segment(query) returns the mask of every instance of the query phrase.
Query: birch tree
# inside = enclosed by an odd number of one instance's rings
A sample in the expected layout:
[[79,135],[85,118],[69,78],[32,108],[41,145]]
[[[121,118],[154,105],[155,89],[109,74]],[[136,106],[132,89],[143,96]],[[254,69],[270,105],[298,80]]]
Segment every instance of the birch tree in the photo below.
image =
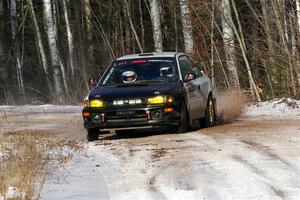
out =
[[90,0],[84,0],[84,15],[86,31],[86,40],[88,63],[89,66],[93,65],[94,61],[94,47],[93,43],[92,24],[92,15],[91,11]]
[[235,39],[234,35],[234,31],[231,23],[232,21],[230,0],[222,0],[222,5],[221,9],[223,14],[222,19],[222,25],[223,31],[222,35],[223,39],[225,56],[225,61],[227,66],[230,85],[231,88],[240,88],[240,84],[239,81],[237,68],[236,63]]
[[[6,71],[6,66],[3,64],[5,60],[4,46],[4,17],[3,0],[0,0],[0,83],[2,78],[2,80],[5,80],[6,75],[7,75]],[[3,20],[1,20],[2,18]]]
[[37,50],[39,54],[43,69],[44,72],[46,76],[46,80],[48,88],[51,94],[51,88],[52,90],[51,84],[49,78],[49,69],[46,57],[46,55],[43,43],[41,34],[40,29],[38,25],[38,24],[35,12],[32,0],[28,0],[29,7],[32,19],[34,26],[35,33],[38,46]]
[[[298,36],[300,33],[300,0],[296,0],[296,13],[297,17],[296,18],[297,22],[297,26],[299,26],[295,29],[298,30]],[[297,61],[297,65],[298,69],[297,67],[296,72],[298,77],[298,81],[300,84],[300,62],[298,59]],[[299,56],[298,54],[298,58],[299,60]],[[293,34],[297,35],[296,33]],[[300,42],[300,39],[298,39],[299,40]],[[295,32],[297,32],[296,30]]]
[[188,0],[180,0],[181,18],[183,35],[184,37],[184,41],[185,51],[188,55],[192,55],[193,53],[194,44],[193,37],[193,30],[190,13],[190,9],[188,4]]
[[300,0],[295,0],[296,2],[296,6],[297,20],[298,30],[300,34]]
[[[47,35],[50,52],[50,55],[51,63],[53,71],[53,75],[54,87],[57,98],[58,101],[63,102],[63,89],[65,89],[66,93],[68,92],[68,88],[66,80],[65,71],[64,67],[60,58],[58,49],[57,45],[56,28],[55,24],[54,23],[54,18],[52,14],[52,10],[51,1],[49,0],[43,0],[43,8],[44,24]],[[63,87],[61,82],[63,82],[64,88]]]
[[73,35],[71,29],[69,18],[69,16],[67,6],[68,0],[62,0],[63,10],[65,21],[67,33],[68,43],[68,50],[69,58],[68,56],[69,64],[69,65],[71,72],[72,77],[74,77],[74,70],[75,72],[74,65],[74,46]]
[[160,7],[158,0],[149,0],[150,4],[150,11],[151,19],[153,30],[153,36],[154,44],[154,48],[156,52],[162,52],[163,50],[163,43],[161,27],[161,23],[159,9],[160,11],[159,5]]
[[[4,56],[4,36],[3,38],[4,34],[3,32],[4,30],[4,20],[0,20],[0,62]],[[0,0],[0,19],[3,19],[4,18],[3,11],[4,13],[3,4],[3,0]]]
[[124,0],[125,5],[127,13],[127,15],[130,25],[131,28],[134,36],[139,48],[140,52],[143,53],[143,49],[141,43],[139,39],[135,28],[133,24],[130,10],[130,7],[127,0]]
[[16,69],[18,83],[19,91],[20,89],[20,94],[23,100],[24,100],[25,91],[24,84],[22,69],[23,66],[21,50],[20,48],[21,48],[19,41],[17,37],[18,29],[17,15],[16,4],[16,0],[10,0],[10,16],[12,33],[12,37],[14,45],[14,53]]

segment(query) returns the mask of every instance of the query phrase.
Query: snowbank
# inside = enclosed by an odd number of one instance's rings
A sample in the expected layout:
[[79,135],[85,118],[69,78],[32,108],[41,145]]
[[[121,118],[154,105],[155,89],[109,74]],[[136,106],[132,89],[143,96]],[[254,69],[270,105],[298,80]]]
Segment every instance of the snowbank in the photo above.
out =
[[254,116],[252,117],[259,116],[264,116],[285,117],[300,117],[300,100],[296,100],[288,98],[281,98],[283,99],[269,101],[263,102],[250,106],[245,109],[245,116]]
[[13,106],[0,106],[0,114],[1,112],[12,113],[20,113],[18,114],[25,113],[74,113],[81,112],[81,111],[83,107],[81,106],[62,105],[55,105],[45,104],[47,105],[43,105],[35,106],[31,105]]

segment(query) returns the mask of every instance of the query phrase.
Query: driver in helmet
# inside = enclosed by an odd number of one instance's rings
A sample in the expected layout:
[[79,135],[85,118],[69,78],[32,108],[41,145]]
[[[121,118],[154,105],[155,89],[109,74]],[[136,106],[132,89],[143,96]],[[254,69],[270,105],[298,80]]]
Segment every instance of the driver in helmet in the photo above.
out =
[[161,68],[160,69],[160,76],[162,77],[166,77],[171,78],[173,75],[173,71],[171,67],[163,67]]
[[122,79],[123,83],[131,83],[135,82],[137,78],[137,74],[133,71],[126,71],[122,73]]

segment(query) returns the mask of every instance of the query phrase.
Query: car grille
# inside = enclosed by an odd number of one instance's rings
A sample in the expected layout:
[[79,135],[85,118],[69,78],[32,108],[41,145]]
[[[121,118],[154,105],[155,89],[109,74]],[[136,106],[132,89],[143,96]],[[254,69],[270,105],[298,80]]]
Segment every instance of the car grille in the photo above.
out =
[[141,98],[137,97],[137,98],[118,99],[115,99],[107,100],[105,103],[107,107],[139,107],[144,106],[147,102],[147,98]]
[[119,111],[110,111],[106,113],[106,121],[109,122],[121,122],[119,123],[126,122],[140,122],[147,121],[146,111],[142,110],[123,110]]

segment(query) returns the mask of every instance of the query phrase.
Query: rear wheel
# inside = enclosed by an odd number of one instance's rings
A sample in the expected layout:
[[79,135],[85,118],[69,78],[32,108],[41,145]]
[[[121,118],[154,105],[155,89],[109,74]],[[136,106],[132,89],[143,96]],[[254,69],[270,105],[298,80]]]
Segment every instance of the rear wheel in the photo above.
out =
[[94,128],[92,129],[87,129],[87,140],[89,141],[93,141],[98,140],[100,131],[99,130],[98,128]]
[[183,101],[181,105],[180,120],[180,124],[177,129],[178,134],[179,133],[183,133],[187,132],[189,121],[188,123],[188,119],[187,115],[188,113],[184,102]]
[[200,118],[200,123],[202,127],[211,127],[215,125],[216,119],[215,106],[213,98],[210,95],[208,98],[207,105],[205,113],[205,117],[201,119]]

